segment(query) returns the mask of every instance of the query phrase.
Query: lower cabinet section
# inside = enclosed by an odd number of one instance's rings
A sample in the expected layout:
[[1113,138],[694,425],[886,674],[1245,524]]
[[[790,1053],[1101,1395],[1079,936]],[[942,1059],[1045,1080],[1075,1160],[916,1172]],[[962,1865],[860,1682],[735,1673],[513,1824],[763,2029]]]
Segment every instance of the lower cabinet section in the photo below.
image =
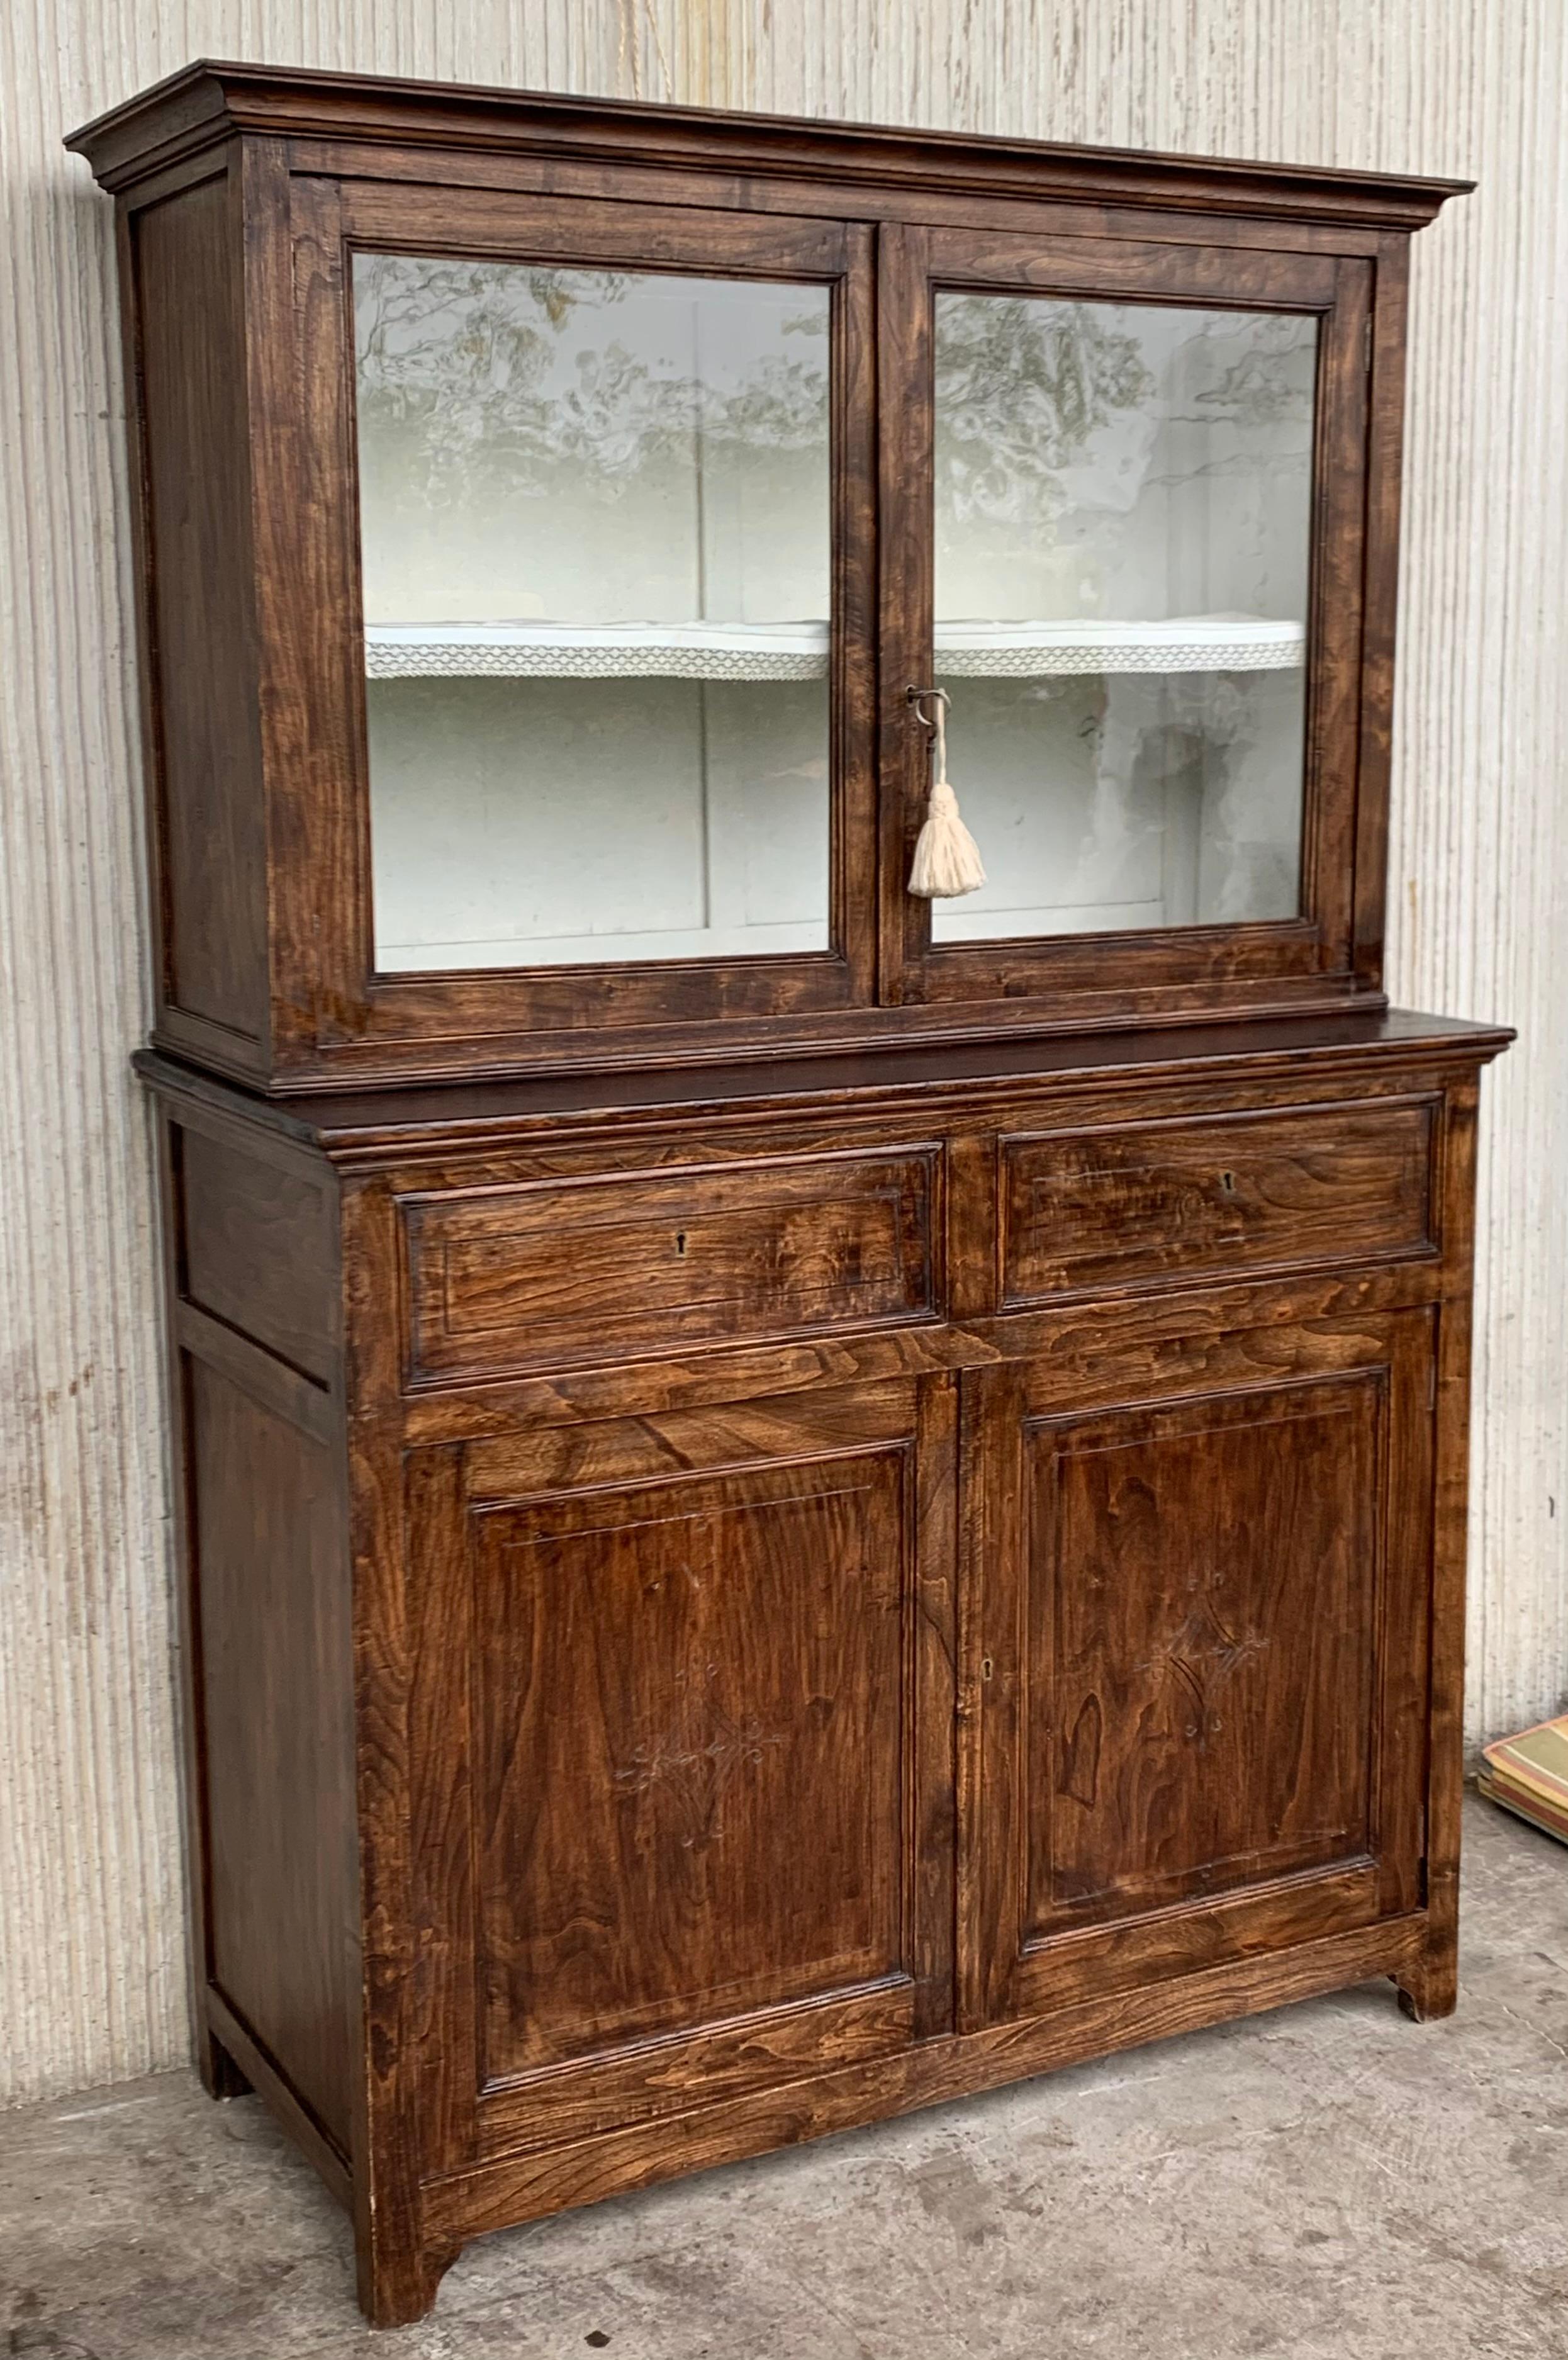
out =
[[444,2169],[613,2130],[903,2051],[928,2037],[1016,2020],[1367,1926],[1420,1907],[1432,1470],[1431,1311],[1225,1335],[1068,1381],[1048,1360],[417,1451],[408,1459],[408,1520],[422,1633],[415,1690],[422,1921],[434,1929],[426,2100]]
[[897,2050],[945,2018],[950,1982],[952,1385],[944,1378],[413,1454],[408,1502],[425,1631],[416,1780],[447,1840],[419,1846],[441,1980],[438,2118],[449,2125],[449,2160],[647,2119],[768,2081]]
[[214,2095],[256,2086],[354,2212],[363,2303],[379,2325],[419,2318],[465,2240],[502,2226],[1382,1973],[1415,2016],[1447,2014],[1455,1990],[1473,1078],[1400,1067],[1381,1099],[1241,1107],[1210,1077],[1167,1097],[1094,1085],[1083,1121],[1045,1094],[942,1123],[925,1104],[843,1132],[824,1120],[702,1137],[432,1141],[391,1168],[343,1162],[188,1093],[163,1123],[170,1334],[174,1346],[201,2071]]
[[1027,2015],[1413,1909],[1420,1902],[1432,1482],[1432,1314],[1241,1333],[1105,1378],[1070,1401],[1046,1361],[983,1372],[964,1381],[970,1431],[974,1717],[965,1782],[966,1913],[959,1959],[965,2023]]

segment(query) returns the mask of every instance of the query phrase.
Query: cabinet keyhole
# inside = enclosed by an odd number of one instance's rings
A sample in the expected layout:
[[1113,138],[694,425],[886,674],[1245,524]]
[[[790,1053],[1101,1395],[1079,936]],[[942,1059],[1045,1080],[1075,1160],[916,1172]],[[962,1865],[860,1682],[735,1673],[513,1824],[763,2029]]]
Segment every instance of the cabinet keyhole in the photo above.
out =
[[685,1232],[678,1232],[676,1239],[676,1246],[678,1256],[684,1256],[686,1251],[687,1239]]
[[1221,1180],[1222,1187],[1225,1193],[1236,1193],[1236,1178],[1234,1173],[1227,1171],[1221,1174]]

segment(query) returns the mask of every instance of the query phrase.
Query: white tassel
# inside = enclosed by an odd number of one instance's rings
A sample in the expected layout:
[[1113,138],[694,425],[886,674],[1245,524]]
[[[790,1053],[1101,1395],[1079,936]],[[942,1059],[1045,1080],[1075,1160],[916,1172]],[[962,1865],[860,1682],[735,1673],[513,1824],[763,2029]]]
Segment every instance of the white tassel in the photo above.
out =
[[931,789],[926,817],[916,844],[908,889],[911,895],[926,899],[960,897],[985,886],[986,876],[976,844],[962,819],[956,794],[946,775],[945,723],[945,695],[935,693],[935,781]]

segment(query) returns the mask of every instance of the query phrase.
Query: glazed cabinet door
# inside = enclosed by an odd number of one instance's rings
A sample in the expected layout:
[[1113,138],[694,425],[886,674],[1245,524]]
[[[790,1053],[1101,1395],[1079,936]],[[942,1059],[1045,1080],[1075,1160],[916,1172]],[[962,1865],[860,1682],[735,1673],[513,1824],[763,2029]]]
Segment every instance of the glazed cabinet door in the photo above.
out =
[[963,2005],[968,2022],[1016,2017],[1338,1932],[1421,1906],[1432,1479],[1432,1313],[1419,1311],[1233,1335],[1117,1369],[1111,1334],[1100,1378],[1033,1361],[965,1380],[973,1590],[966,1612]]
[[423,1634],[416,1666],[416,1841],[437,1986],[425,2103],[445,2164],[657,2118],[831,2064],[875,2058],[951,2019],[953,1384],[943,1378],[554,1430],[411,1454],[407,1515]]
[[321,991],[318,1045],[386,1054],[452,1038],[528,1043],[597,1028],[798,1014],[865,1003],[872,990],[872,912],[870,234],[854,223],[372,182],[298,184],[293,201],[321,567],[337,592],[317,656],[320,723],[334,752],[309,815],[338,897],[325,938],[338,970]]
[[[1381,566],[1368,399],[1372,270],[1366,259],[1111,238],[910,226],[885,235],[880,257],[885,788],[883,996],[909,1003],[1031,998],[1069,1007],[1088,995],[1183,992],[1188,1006],[1348,989],[1355,966],[1357,775],[1382,757],[1360,709],[1363,572]],[[987,874],[977,889],[931,901],[904,889],[929,787],[931,703],[907,700],[906,683],[946,696],[946,756]],[[1360,881],[1374,884],[1375,847],[1367,846]]]

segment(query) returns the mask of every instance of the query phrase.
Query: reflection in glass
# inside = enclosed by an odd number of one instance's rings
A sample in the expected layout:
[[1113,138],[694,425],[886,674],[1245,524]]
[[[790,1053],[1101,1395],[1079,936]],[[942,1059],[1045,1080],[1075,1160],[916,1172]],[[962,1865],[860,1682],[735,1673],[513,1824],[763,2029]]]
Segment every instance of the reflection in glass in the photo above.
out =
[[1316,324],[1303,316],[953,293],[936,299],[935,679],[951,692],[951,768],[990,879],[973,897],[932,904],[933,938],[954,942],[1292,917],[1300,909],[1307,612]]
[[829,595],[828,292],[817,288],[362,253],[354,258],[358,412],[376,958],[382,970],[553,965],[825,949],[829,942],[828,640]]

